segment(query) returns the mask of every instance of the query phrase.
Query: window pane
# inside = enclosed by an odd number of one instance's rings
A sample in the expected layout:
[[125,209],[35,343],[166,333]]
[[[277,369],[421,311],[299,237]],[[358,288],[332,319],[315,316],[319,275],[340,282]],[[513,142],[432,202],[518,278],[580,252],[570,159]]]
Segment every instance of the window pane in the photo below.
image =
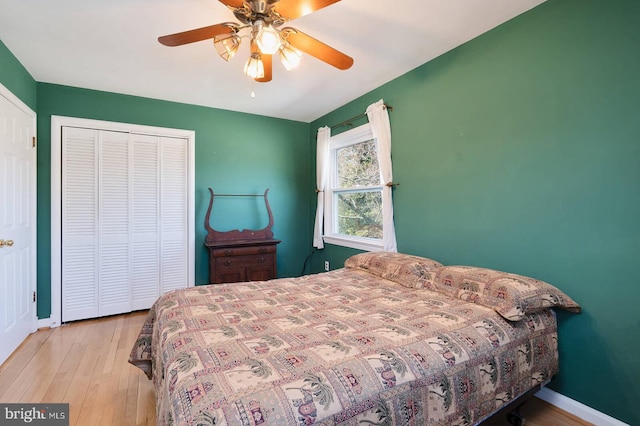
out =
[[338,221],[338,226],[337,233],[344,235],[374,238],[381,239],[383,234],[382,215],[382,191],[371,191],[367,192],[359,192],[337,193]]
[[371,140],[359,143],[337,150],[337,166],[338,188],[352,188],[374,186],[380,185],[380,175],[376,149],[376,145],[374,140]]

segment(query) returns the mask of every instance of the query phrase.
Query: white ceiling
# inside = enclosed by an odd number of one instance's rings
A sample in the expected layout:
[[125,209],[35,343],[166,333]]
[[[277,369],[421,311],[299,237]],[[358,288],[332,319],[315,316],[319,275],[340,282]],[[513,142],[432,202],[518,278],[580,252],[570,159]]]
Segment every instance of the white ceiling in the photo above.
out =
[[[345,0],[287,23],[352,57],[355,65],[347,71],[341,71],[307,55],[297,69],[288,73],[274,55],[273,81],[255,84],[242,73],[248,50],[247,42],[230,62],[222,61],[209,40],[178,47],[166,47],[157,42],[157,37],[223,22],[237,21],[230,10],[217,0],[0,0],[0,38],[37,81],[94,89],[186,103],[300,121],[309,122],[516,16],[544,2],[537,0]],[[249,97],[253,88],[257,97]]]

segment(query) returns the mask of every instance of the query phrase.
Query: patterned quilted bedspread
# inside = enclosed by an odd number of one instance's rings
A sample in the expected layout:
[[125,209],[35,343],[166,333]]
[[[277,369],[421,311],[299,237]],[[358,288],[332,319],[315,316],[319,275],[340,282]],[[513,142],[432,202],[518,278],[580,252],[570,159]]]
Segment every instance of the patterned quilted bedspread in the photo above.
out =
[[490,309],[423,289],[410,289],[357,269],[340,269],[328,273],[262,282],[201,286],[167,293],[153,305],[128,361],[144,370],[156,386],[158,424],[195,425],[463,425],[476,423],[538,383],[545,383],[558,371],[556,317],[547,309],[516,322],[507,321]]

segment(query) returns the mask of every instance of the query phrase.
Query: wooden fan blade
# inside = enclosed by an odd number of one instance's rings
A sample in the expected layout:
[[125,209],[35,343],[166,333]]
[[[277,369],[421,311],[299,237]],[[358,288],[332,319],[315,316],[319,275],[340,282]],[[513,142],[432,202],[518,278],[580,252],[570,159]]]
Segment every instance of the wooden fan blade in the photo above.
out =
[[310,55],[335,67],[342,70],[347,70],[353,65],[354,59],[337,50],[302,32],[293,28],[288,27],[282,29],[283,38],[287,41],[294,47]]
[[272,80],[272,54],[265,54],[260,51],[256,43],[252,41],[251,48],[251,52],[253,53],[257,52],[260,53],[261,59],[263,63],[264,69],[264,77],[253,79],[257,82],[268,82]]
[[224,24],[218,24],[210,26],[159,37],[158,40],[161,44],[168,46],[178,46],[212,38],[218,35],[225,34],[232,34],[236,31],[228,25]]
[[229,7],[234,8],[242,8],[243,6],[244,1],[242,0],[218,0],[222,3]]
[[303,16],[338,2],[341,0],[281,0],[273,5],[272,9],[274,10],[285,19],[290,20]]

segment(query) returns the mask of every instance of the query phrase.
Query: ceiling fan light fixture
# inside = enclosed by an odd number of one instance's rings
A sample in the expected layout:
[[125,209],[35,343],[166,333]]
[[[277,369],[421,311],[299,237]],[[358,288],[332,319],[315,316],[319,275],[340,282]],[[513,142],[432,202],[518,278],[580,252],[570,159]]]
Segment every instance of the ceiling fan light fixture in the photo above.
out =
[[273,54],[277,52],[281,45],[280,35],[279,32],[270,25],[264,25],[264,21],[258,20],[254,24],[256,31],[255,40],[260,50],[264,54]]
[[259,53],[253,53],[248,60],[245,65],[244,69],[244,73],[248,76],[254,79],[259,78],[264,78],[264,66],[263,62]]
[[223,35],[214,37],[214,45],[219,56],[226,61],[231,60],[235,55],[238,50],[241,41],[239,36],[236,34],[227,35],[229,34],[225,34]]
[[302,54],[299,50],[288,44],[284,44],[280,50],[280,58],[286,70],[290,71],[298,66],[300,62]]
[[[353,58],[294,28],[281,26],[291,20],[334,4],[341,0],[218,0],[228,7],[239,22],[225,22],[158,37],[158,41],[163,45],[174,47],[207,40],[212,40],[219,56],[226,61],[230,61],[238,52],[242,39],[247,38],[250,56],[244,65],[244,73],[260,83],[272,81],[273,65],[273,56],[279,54],[284,67],[289,71],[299,65],[302,53],[308,54],[317,59],[340,70],[348,70],[353,64]],[[250,30],[250,35],[243,31]]]

